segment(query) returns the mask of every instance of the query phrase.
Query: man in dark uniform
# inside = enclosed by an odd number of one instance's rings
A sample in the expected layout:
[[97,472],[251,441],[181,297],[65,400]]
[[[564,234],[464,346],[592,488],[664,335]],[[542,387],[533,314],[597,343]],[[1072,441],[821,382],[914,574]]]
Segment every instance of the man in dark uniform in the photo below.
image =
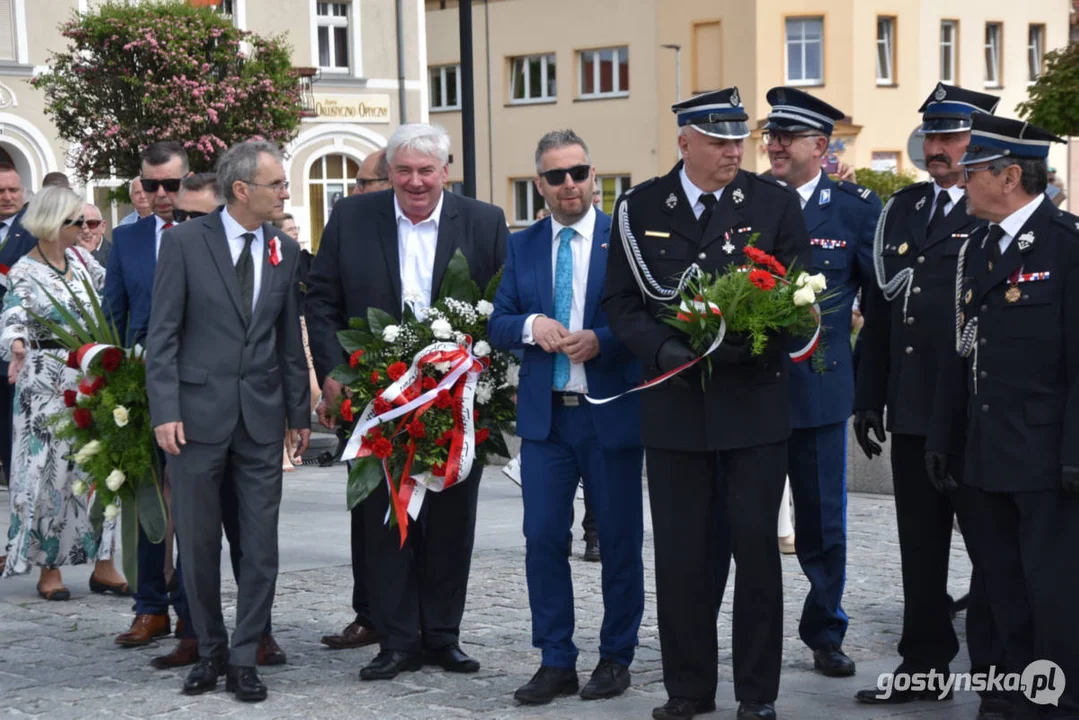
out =
[[[952,418],[960,416],[966,436],[965,464],[959,480],[965,487],[965,530],[976,567],[981,573],[1003,644],[1005,672],[1023,673],[1026,691],[1012,693],[1016,718],[1079,718],[1079,618],[1074,605],[1079,589],[1075,552],[1079,542],[1079,217],[1057,209],[1045,196],[1049,144],[1064,141],[1026,122],[989,116],[975,116],[969,148],[961,160],[971,213],[990,222],[970,235],[958,260],[954,321],[956,348],[962,358],[941,375],[942,395],[953,398],[943,414],[935,416],[927,443],[927,471],[937,487],[947,492],[956,488],[947,457]],[[1035,660],[1043,660],[1043,668],[1030,674],[1023,672]]]
[[[752,357],[747,339],[728,337],[712,356],[713,371],[702,389],[701,376],[695,368],[642,394],[642,437],[647,450],[649,492],[654,527],[659,630],[668,702],[653,711],[653,718],[688,718],[714,709],[717,681],[715,503],[720,468],[724,476],[738,572],[734,603],[733,652],[738,718],[774,718],[780,671],[782,636],[781,568],[775,527],[787,466],[786,442],[790,432],[784,338],[774,337],[761,357]],[[810,246],[796,195],[788,188],[740,169],[748,119],[734,87],[676,103],[682,160],[669,174],[631,189],[619,202],[614,219],[620,235],[611,239],[604,304],[612,330],[639,359],[649,379],[695,358],[684,336],[664,322],[682,278],[695,269],[715,273],[745,262],[743,250],[754,235],[757,247],[776,256],[783,264],[807,267],[811,261]]]
[[[936,382],[941,365],[955,352],[950,308],[954,301],[956,257],[967,237],[985,222],[969,215],[958,163],[969,140],[972,113],[993,113],[999,98],[939,83],[919,110],[923,113],[923,147],[931,182],[916,183],[895,193],[882,213],[876,233],[874,258],[877,282],[865,288],[863,310],[865,321],[855,397],[855,432],[858,443],[870,459],[882,450],[869,433],[884,441],[883,408],[888,405],[887,428],[892,434],[891,457],[904,592],[903,632],[897,649],[903,659],[896,673],[946,672],[959,647],[951,620],[947,584],[954,514],[961,509],[958,498],[937,493],[928,479],[924,463],[925,438],[936,395]],[[975,572],[967,618],[967,640],[974,667],[992,665],[991,619]],[[886,696],[875,686],[858,692],[857,700],[870,703],[900,703],[918,699],[939,699],[939,692],[896,691]]]
[[792,433],[788,443],[788,465],[797,529],[796,554],[810,584],[799,625],[799,636],[813,652],[815,669],[827,676],[841,677],[855,674],[855,663],[840,649],[849,621],[841,606],[846,564],[846,424],[853,411],[854,379],[849,318],[860,287],[875,283],[872,257],[874,232],[882,204],[875,192],[853,183],[833,180],[821,169],[835,122],[846,116],[842,111],[802,91],[778,86],[766,94],[772,108],[763,134],[774,176],[797,191],[812,249],[812,272],[825,274],[831,298],[822,304],[825,320],[821,340],[823,355],[802,363],[788,363]]

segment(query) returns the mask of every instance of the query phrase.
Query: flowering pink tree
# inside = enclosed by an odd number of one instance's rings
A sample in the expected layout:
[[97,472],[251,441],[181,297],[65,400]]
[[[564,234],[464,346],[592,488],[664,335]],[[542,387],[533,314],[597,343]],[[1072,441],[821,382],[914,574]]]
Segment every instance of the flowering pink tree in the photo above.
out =
[[174,0],[166,3],[104,4],[92,12],[62,24],[61,32],[70,42],[67,49],[50,57],[49,71],[31,79],[31,84],[45,93],[47,114],[52,117],[60,137],[72,144],[76,175],[83,179],[109,177],[132,178],[140,173],[139,152],[149,143],[164,140],[180,141],[187,147],[193,171],[212,170],[217,155],[232,144],[258,136],[283,145],[294,137],[301,118],[301,92],[283,38],[266,38],[234,28],[229,19],[209,10]]

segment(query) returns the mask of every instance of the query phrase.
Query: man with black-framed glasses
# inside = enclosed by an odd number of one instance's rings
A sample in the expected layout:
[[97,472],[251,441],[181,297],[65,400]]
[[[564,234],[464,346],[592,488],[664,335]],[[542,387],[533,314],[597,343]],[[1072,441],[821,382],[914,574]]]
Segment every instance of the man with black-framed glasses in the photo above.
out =
[[389,164],[386,157],[386,149],[381,149],[367,156],[362,163],[356,177],[352,195],[359,195],[384,190],[390,188],[389,169]]

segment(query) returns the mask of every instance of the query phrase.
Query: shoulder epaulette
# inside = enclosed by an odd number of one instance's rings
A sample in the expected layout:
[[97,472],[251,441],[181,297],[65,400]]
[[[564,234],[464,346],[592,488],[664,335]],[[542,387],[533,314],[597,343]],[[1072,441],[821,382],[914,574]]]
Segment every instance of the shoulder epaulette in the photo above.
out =
[[927,181],[921,181],[903,187],[895,191],[891,197],[895,197],[913,190],[926,188],[930,183]]
[[1072,235],[1079,235],[1079,217],[1071,213],[1058,210],[1052,215],[1052,220],[1056,223],[1067,229]]
[[837,187],[844,192],[857,197],[864,202],[870,203],[872,198],[875,194],[872,189],[849,181],[837,181]]
[[660,179],[657,175],[652,178],[642,182],[630,188],[623,193],[623,197],[627,197],[632,194],[647,188],[655,183]]
[[751,178],[766,184],[779,187],[788,192],[794,192],[794,189],[786,182],[777,178],[773,175],[747,172],[747,175]]

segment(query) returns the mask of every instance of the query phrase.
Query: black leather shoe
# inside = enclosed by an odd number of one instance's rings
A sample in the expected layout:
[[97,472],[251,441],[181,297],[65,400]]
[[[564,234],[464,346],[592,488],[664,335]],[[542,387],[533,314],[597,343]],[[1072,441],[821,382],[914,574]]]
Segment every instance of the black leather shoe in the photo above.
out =
[[581,690],[580,697],[585,700],[602,699],[615,697],[622,694],[630,685],[630,674],[628,668],[610,659],[601,659],[588,682]]
[[266,687],[254,666],[243,666],[229,665],[226,683],[226,691],[235,694],[236,699],[245,702],[260,702],[267,698],[268,692]]
[[986,694],[981,698],[977,715],[977,720],[1011,720],[1015,714],[1015,709],[1011,701],[1006,697],[995,694]]
[[586,547],[584,552],[583,559],[590,562],[599,562],[601,559],[598,536],[592,535],[585,536]]
[[466,654],[456,644],[440,650],[428,650],[424,652],[423,664],[441,666],[445,671],[456,673],[474,673],[480,670],[480,663]]
[[813,651],[814,663],[815,670],[828,677],[849,677],[854,675],[856,670],[855,664],[842,650],[840,646],[832,644]]
[[652,716],[655,720],[689,720],[698,714],[713,712],[716,708],[714,699],[696,701],[683,698],[670,698],[664,705],[653,709]]
[[187,676],[183,684],[182,693],[188,695],[198,695],[215,689],[219,678],[227,673],[227,661],[222,657],[211,657],[198,660]]
[[944,701],[951,700],[953,696],[951,689],[942,698],[937,690],[915,691],[910,690],[904,691],[893,690],[887,695],[880,688],[874,687],[860,690],[855,694],[855,699],[860,702],[870,704],[902,704],[918,700],[929,701]]
[[577,674],[575,669],[541,666],[529,682],[517,689],[513,697],[520,703],[528,705],[540,705],[550,703],[554,698],[571,695],[577,693],[579,687]]
[[360,670],[359,676],[361,680],[379,680],[392,679],[402,672],[419,670],[422,666],[422,660],[419,653],[395,651],[389,650],[381,650],[371,662]]
[[773,703],[762,703],[751,701],[744,701],[739,704],[737,715],[737,720],[776,720],[776,715]]

